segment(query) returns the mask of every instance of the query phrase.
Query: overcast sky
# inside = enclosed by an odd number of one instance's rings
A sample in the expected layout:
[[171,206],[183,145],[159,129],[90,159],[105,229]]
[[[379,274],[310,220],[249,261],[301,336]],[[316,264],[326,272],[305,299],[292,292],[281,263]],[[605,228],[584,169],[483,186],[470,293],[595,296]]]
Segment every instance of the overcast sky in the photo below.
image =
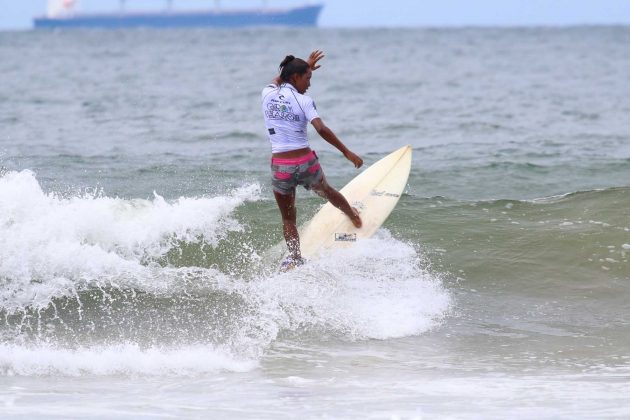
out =
[[[320,19],[320,26],[330,27],[345,26],[424,26],[499,25],[503,26],[524,25],[624,24],[630,24],[630,0],[321,0],[265,0],[221,0],[222,8],[235,7],[257,7],[265,3],[270,7],[282,7],[299,5],[307,2],[326,4]],[[45,14],[47,0],[0,0],[0,29],[29,29],[32,24],[32,17]],[[120,0],[77,0],[82,11],[107,11],[118,10]],[[166,0],[127,0],[127,8],[136,10],[159,9],[165,7]],[[213,0],[172,0],[177,9],[203,8],[212,8],[215,4]]]

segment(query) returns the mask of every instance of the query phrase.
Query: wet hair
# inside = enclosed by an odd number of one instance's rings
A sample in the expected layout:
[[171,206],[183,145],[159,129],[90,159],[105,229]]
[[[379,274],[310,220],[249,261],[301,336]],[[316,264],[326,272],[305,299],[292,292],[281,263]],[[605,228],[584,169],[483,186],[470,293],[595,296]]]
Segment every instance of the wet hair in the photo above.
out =
[[295,74],[302,75],[306,73],[310,68],[309,64],[305,61],[303,59],[297,58],[292,55],[287,55],[283,61],[281,62],[279,67],[281,80],[286,83],[290,80],[291,76]]

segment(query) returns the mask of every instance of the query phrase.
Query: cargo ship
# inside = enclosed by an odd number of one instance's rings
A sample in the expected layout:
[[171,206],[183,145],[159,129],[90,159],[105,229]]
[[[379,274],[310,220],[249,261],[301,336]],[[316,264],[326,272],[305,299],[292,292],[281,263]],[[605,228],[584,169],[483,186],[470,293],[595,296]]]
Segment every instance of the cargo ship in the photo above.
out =
[[34,18],[33,22],[35,29],[48,28],[129,28],[139,27],[162,28],[203,27],[222,27],[226,28],[235,27],[262,26],[316,26],[323,4],[305,5],[291,8],[279,9],[264,7],[253,9],[226,9],[222,8],[219,1],[215,1],[214,9],[204,10],[174,10],[172,0],[167,1],[163,11],[127,11],[126,1],[121,0],[119,11],[108,13],[85,13],[77,11],[77,0],[49,0],[46,16]]

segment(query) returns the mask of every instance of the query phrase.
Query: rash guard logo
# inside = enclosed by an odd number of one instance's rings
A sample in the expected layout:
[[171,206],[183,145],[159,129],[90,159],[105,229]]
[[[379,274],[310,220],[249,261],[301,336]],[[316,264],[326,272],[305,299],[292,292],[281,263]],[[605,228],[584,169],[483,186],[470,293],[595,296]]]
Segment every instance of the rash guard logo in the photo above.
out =
[[273,103],[267,103],[267,109],[265,112],[267,118],[273,120],[298,121],[300,121],[300,116],[294,113],[290,105]]

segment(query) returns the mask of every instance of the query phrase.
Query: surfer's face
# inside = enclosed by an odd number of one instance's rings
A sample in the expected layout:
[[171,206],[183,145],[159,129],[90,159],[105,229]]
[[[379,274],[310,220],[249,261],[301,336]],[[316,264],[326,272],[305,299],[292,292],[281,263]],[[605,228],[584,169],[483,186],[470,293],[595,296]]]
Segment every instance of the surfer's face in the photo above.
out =
[[295,73],[292,77],[292,84],[300,94],[304,94],[310,86],[310,82],[312,75],[312,71],[308,68],[307,72],[301,75]]

